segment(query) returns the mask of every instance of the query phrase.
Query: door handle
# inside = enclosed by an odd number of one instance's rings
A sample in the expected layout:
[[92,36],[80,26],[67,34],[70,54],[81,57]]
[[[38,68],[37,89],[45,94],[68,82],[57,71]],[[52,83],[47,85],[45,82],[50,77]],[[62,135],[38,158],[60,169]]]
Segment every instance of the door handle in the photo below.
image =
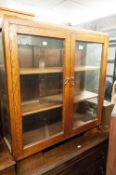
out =
[[74,77],[69,77],[71,78],[66,78],[65,81],[64,85],[65,87],[68,83],[72,86],[76,85],[75,84],[74,79]]
[[70,81],[70,78],[66,78],[64,84],[65,87]]
[[73,86],[75,85],[74,77],[70,77],[70,85]]

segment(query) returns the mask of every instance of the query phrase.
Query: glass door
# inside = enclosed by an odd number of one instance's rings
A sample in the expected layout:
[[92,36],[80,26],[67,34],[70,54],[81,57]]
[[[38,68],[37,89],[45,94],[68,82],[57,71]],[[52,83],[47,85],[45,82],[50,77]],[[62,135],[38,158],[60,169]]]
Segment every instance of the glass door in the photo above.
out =
[[65,40],[62,38],[47,37],[43,36],[38,36],[22,34],[18,34],[18,55],[20,74],[20,81],[21,101],[22,123],[23,141],[23,145],[26,146],[45,140],[63,133],[64,129],[63,122],[63,93],[64,59],[64,54]]
[[102,44],[93,42],[88,42],[75,40],[75,48],[74,74],[74,94],[73,113],[73,121],[72,125],[73,129],[76,129],[97,119],[98,107],[99,84],[100,80],[101,65],[102,53]]

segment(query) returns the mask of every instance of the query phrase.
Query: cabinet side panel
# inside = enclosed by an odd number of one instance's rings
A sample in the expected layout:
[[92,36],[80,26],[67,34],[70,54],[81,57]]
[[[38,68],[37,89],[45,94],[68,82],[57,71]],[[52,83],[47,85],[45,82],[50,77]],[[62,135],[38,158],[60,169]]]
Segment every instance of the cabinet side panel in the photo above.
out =
[[0,33],[0,91],[1,107],[2,123],[3,135],[10,149],[11,147],[11,134],[9,115],[9,111],[7,95],[7,85],[6,74],[5,69],[4,56],[3,45],[2,34],[2,30]]
[[15,158],[17,157],[17,152],[20,151],[19,146],[20,148],[20,144],[18,144],[18,139],[17,132],[15,132],[19,129],[17,128],[16,127],[16,117],[18,116],[15,116],[14,109],[15,109],[14,106],[15,106],[13,100],[13,82],[12,71],[12,67],[14,67],[15,66],[12,61],[11,52],[11,43],[12,45],[11,41],[13,40],[10,40],[14,37],[13,35],[13,31],[11,31],[10,26],[10,25],[7,20],[4,21],[3,30],[3,38],[4,50],[4,54],[5,60],[4,58],[5,64],[5,68],[7,83],[8,105],[9,116],[11,129],[11,135],[12,141],[11,139],[12,144],[11,146],[12,152]]

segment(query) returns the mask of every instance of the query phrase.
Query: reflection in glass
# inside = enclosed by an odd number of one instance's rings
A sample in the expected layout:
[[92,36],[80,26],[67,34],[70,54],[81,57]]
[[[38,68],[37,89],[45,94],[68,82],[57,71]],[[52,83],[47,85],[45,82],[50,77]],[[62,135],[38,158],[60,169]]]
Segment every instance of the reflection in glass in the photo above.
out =
[[96,119],[97,115],[98,105],[97,107],[98,102],[99,84],[100,73],[100,69],[102,53],[102,44],[93,43],[83,42],[76,42],[76,46],[75,63],[75,71],[74,75],[75,79],[74,94],[74,110],[73,125],[73,129],[75,129],[91,121]]
[[24,146],[31,144],[33,144],[40,141],[44,139],[48,139],[50,137],[54,135],[56,135],[62,132],[63,128],[62,127],[62,108],[56,108],[58,109],[50,110],[42,112],[27,116],[23,118],[23,140]]
[[63,97],[63,73],[64,51],[64,39],[59,39],[46,37],[36,36],[22,35],[18,35],[18,45],[20,72],[20,76],[21,98],[22,103],[21,105],[23,120],[23,140],[24,146],[38,142],[42,140],[58,134],[63,132],[63,121],[62,117]]
[[75,61],[75,66],[100,66],[101,62],[102,46],[102,44],[93,43],[85,42],[76,42],[76,53],[75,58],[76,56]]
[[22,68],[44,68],[57,67],[61,67],[63,66],[64,48],[64,40],[60,39],[49,38],[47,37],[42,37],[23,35],[18,35],[19,56],[19,61],[21,69]]

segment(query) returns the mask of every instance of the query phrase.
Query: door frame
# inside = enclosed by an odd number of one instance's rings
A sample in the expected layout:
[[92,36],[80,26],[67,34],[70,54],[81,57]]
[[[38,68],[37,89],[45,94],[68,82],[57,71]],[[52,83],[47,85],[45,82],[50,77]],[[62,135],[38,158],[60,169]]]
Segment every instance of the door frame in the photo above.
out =
[[[101,125],[102,119],[102,109],[104,98],[105,85],[105,81],[106,77],[105,78],[106,72],[107,57],[108,41],[108,37],[105,33],[104,35],[99,33],[89,31],[81,30],[83,31],[78,30],[80,31],[77,30],[77,32],[73,33],[71,37],[71,51],[72,49],[71,56],[71,76],[74,81],[74,75],[75,57],[75,42],[77,41],[88,42],[102,44],[102,48],[101,63],[100,77],[99,81],[98,104],[97,116],[96,119],[86,124],[75,129],[72,129],[72,135],[74,135],[76,134],[94,127],[98,125]],[[74,84],[71,88],[70,92],[71,92],[70,98],[71,114],[70,118],[72,119],[71,123],[72,123],[73,126],[73,115],[74,107],[73,108],[74,100]]]
[[[63,140],[67,137],[70,126],[69,125],[69,119],[70,121],[68,109],[69,107],[69,84],[67,80],[70,76],[70,37],[69,33],[65,31],[55,30],[51,28],[47,29],[49,28],[38,26],[36,27],[32,25],[33,26],[26,26],[22,25],[10,24],[8,33],[9,35],[10,58],[11,65],[12,87],[13,98],[14,112],[14,119],[15,119],[14,123],[15,127],[14,126],[13,132],[15,132],[16,143],[15,144],[15,152],[13,149],[13,153],[16,160],[19,160],[32,154],[42,150]],[[64,65],[63,86],[63,124],[64,132],[61,133],[50,137],[48,139],[42,140],[26,147],[24,149],[23,144],[23,137],[22,120],[21,103],[20,82],[20,75],[18,57],[18,50],[17,35],[20,34],[49,37],[56,38],[60,39],[60,38],[65,40],[65,50],[64,54],[65,54],[64,61]]]

